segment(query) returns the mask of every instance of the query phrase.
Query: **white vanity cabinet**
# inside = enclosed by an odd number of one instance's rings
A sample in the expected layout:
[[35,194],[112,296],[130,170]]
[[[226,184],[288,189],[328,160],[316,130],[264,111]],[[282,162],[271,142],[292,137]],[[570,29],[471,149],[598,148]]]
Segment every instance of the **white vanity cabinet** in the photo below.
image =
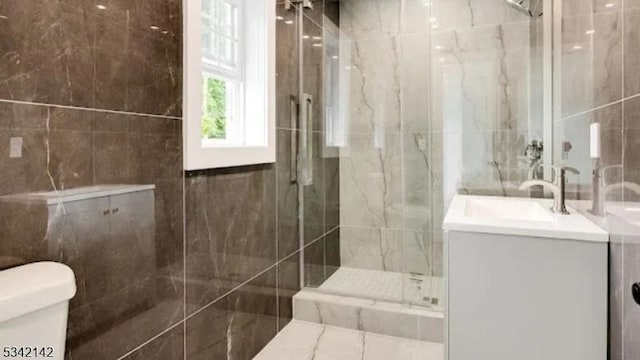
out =
[[[501,213],[498,202],[491,198],[493,216],[476,215],[467,208],[467,201],[483,201],[481,197],[466,196],[455,199],[444,222],[445,234],[446,318],[446,351],[449,360],[603,360],[607,358],[608,234],[574,211],[568,216],[551,214],[549,218],[531,220],[513,219],[517,214]],[[521,204],[521,211],[527,211],[528,201],[539,201],[536,211],[549,208],[545,200],[527,200]]]

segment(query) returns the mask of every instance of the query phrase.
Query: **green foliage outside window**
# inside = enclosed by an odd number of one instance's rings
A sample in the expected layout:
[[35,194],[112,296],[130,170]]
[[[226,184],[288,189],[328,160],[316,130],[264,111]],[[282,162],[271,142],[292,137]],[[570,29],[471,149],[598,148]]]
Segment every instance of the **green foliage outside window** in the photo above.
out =
[[205,78],[203,86],[204,96],[203,101],[202,132],[203,138],[210,139],[225,139],[226,135],[226,83],[221,80],[213,78]]

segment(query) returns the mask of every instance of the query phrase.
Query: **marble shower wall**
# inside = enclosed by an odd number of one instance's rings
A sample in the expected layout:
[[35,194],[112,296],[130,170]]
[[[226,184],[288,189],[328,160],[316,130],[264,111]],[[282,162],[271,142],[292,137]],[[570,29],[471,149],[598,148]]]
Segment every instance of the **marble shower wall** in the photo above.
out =
[[[71,303],[66,358],[99,360],[130,359],[251,359],[291,318],[291,297],[300,289],[297,185],[290,180],[291,145],[288,140],[297,130],[289,126],[289,95],[298,95],[298,30],[303,19],[299,11],[278,9],[277,72],[278,155],[276,164],[184,173],[182,169],[182,0],[41,0],[27,1],[0,1],[0,171],[0,231],[0,269],[42,259],[67,263],[76,273],[78,293]],[[309,206],[321,217],[304,224],[315,237],[307,239],[308,253],[304,262],[318,267],[322,276],[340,263],[336,257],[338,212],[338,159],[318,161],[318,190],[309,191]],[[55,201],[29,203],[27,193],[50,191]],[[316,0],[316,11],[306,14],[304,21],[322,20],[323,2]],[[20,158],[11,156],[10,142],[22,142]],[[77,201],[67,192],[91,194],[89,201]],[[116,194],[107,184],[123,184],[127,192]],[[333,5],[326,8],[338,17]]]
[[[346,0],[341,2],[340,21],[342,49],[351,60],[345,64],[348,85],[345,96],[349,98],[350,107],[345,110],[346,145],[340,150],[340,253],[342,266],[397,272],[412,272],[427,275],[441,274],[440,257],[436,248],[439,244],[434,236],[431,215],[432,203],[438,199],[431,190],[434,178],[431,163],[431,143],[429,135],[429,9],[419,0],[396,0],[388,1]],[[403,258],[403,253],[412,255]]]
[[542,17],[531,18],[514,10],[501,0],[480,1],[434,0],[431,18],[433,25],[431,65],[432,103],[432,135],[441,145],[435,160],[443,190],[444,208],[456,193],[508,195],[514,194],[520,182],[525,178],[529,165],[524,153],[528,142],[542,139]]
[[522,15],[500,1],[435,0],[428,2],[416,0],[375,1],[344,0],[341,7],[341,28],[351,49],[348,146],[341,151],[341,252],[343,265],[381,270],[412,272],[440,276],[442,272],[442,236],[441,225],[448,202],[455,193],[512,194],[529,168],[524,155],[526,143],[542,137],[541,104],[541,20]]

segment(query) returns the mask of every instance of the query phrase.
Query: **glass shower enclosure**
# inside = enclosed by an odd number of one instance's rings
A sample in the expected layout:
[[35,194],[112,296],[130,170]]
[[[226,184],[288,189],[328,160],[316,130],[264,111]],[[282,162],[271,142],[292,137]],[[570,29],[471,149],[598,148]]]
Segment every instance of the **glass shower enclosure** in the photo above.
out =
[[300,244],[303,248],[300,267],[302,288],[322,293],[405,304],[421,308],[440,309],[443,305],[443,264],[442,221],[450,200],[457,193],[496,195],[519,195],[518,186],[530,173],[530,169],[545,162],[544,144],[550,144],[543,122],[551,108],[552,95],[544,92],[551,69],[551,21],[542,15],[552,1],[471,0],[326,0],[323,13],[305,9],[296,13],[299,74],[298,149],[297,154]]

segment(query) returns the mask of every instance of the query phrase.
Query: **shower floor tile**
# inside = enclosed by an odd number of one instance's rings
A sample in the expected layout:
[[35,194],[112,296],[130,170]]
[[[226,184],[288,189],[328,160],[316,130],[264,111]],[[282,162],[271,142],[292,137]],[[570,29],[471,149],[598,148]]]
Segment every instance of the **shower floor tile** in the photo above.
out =
[[[408,301],[414,304],[439,306],[443,291],[443,283],[442,278],[403,273],[345,267],[341,267],[328,278],[318,289],[329,293],[396,302]],[[403,284],[405,289],[405,295],[403,298]]]
[[443,360],[443,344],[433,343],[383,335],[331,326],[292,320],[253,360],[297,360],[304,359],[327,360],[390,360]]

